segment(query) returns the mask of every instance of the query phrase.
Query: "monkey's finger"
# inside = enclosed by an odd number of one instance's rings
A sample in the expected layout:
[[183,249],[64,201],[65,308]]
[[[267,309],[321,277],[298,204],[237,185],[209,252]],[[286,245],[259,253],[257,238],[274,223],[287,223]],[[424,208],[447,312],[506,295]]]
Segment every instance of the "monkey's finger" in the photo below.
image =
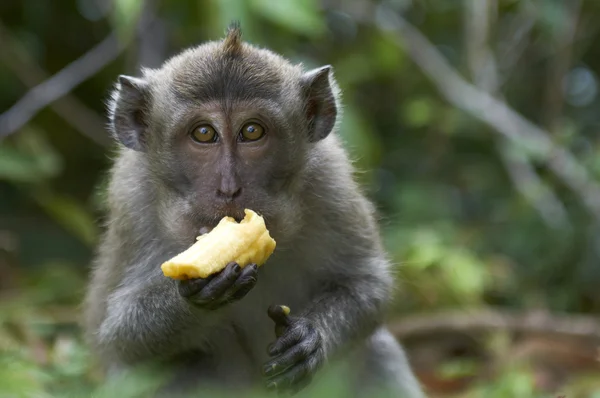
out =
[[203,288],[208,284],[211,278],[194,278],[196,279],[182,280],[178,281],[177,286],[179,294],[183,297],[188,298],[199,292]]
[[283,373],[288,369],[307,358],[319,348],[310,341],[302,341],[301,343],[292,347],[276,358],[270,361],[263,366],[263,374],[268,377],[274,376]]
[[[267,380],[266,385],[268,390],[277,390],[280,392],[299,386],[308,379],[309,382],[312,377],[312,369],[317,366],[306,363],[300,363],[293,367],[283,374],[274,377]],[[316,361],[315,357],[312,361]]]
[[232,291],[231,298],[233,300],[238,300],[245,296],[256,284],[258,279],[258,268],[257,264],[250,264],[244,267],[235,283],[231,290]]
[[225,269],[219,273],[199,292],[195,301],[199,304],[209,303],[221,297],[233,284],[237,279],[241,271],[241,267],[235,262],[232,262],[227,265]]
[[250,264],[243,268],[234,284],[228,288],[218,300],[211,303],[210,307],[215,309],[221,306],[238,300],[245,296],[257,283],[257,270],[258,266],[255,264]]
[[290,312],[290,308],[284,305],[271,305],[267,311],[268,316],[274,321],[276,325],[284,326],[285,327],[289,327],[291,323],[290,317],[289,316]]
[[273,305],[268,308],[268,314],[271,319],[275,322],[275,334],[276,338],[281,337],[292,324],[292,320],[289,316],[290,308],[284,305]]
[[302,327],[296,327],[291,329],[287,329],[277,340],[269,345],[267,349],[269,355],[273,357],[281,354],[287,350],[291,347],[299,343],[303,338],[305,334]]

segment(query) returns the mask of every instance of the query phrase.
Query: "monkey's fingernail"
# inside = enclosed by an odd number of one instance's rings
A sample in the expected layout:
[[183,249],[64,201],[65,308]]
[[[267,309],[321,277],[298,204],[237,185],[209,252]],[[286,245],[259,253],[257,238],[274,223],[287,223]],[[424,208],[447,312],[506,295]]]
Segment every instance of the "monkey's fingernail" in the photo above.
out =
[[233,268],[233,270],[235,273],[239,273],[241,270],[241,269],[240,265],[236,263]]
[[273,364],[269,365],[265,365],[263,368],[263,374],[268,376],[270,374],[276,369],[276,364]]
[[281,306],[280,307],[284,315],[289,315],[291,311],[289,307],[283,305]]
[[277,388],[277,384],[275,382],[272,382],[268,383],[266,387],[267,389],[267,390],[271,391],[276,389]]
[[276,352],[274,344],[270,344],[267,348],[268,354],[271,356],[275,355],[278,352]]

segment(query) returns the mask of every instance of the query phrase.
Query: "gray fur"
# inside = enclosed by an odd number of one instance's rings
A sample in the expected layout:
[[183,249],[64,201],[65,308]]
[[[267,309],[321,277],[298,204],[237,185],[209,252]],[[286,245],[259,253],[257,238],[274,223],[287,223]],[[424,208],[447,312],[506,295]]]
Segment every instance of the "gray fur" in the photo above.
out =
[[[97,255],[85,305],[86,331],[90,343],[105,368],[115,370],[158,359],[178,370],[177,363],[186,367],[178,373],[179,380],[248,386],[261,383],[261,365],[269,360],[266,348],[275,339],[273,322],[265,315],[269,304],[284,304],[292,308],[292,314],[309,320],[320,334],[328,361],[344,360],[352,349],[360,349],[371,370],[363,372],[364,380],[383,381],[415,398],[423,397],[398,343],[382,328],[383,310],[392,290],[390,265],[382,247],[372,207],[353,178],[353,168],[334,130],[340,114],[339,91],[329,67],[307,72],[274,54],[228,37],[224,41],[207,43],[169,59],[161,69],[144,71],[144,76],[134,80],[122,78],[109,108],[114,136],[122,142],[111,173],[107,229]],[[237,217],[245,206],[262,214],[278,248],[259,272],[258,284],[239,301],[213,312],[197,307],[179,295],[175,281],[163,276],[159,264],[188,247],[202,226],[214,226],[221,217],[233,211]],[[235,117],[252,111],[267,115],[272,126],[268,152],[258,160],[233,140]],[[224,141],[193,156],[182,156],[189,119],[195,117],[195,112],[217,118]],[[243,191],[235,208],[217,201],[213,196],[228,172],[243,181]],[[132,124],[133,115],[143,115],[143,123]],[[124,86],[123,81],[138,83]]]

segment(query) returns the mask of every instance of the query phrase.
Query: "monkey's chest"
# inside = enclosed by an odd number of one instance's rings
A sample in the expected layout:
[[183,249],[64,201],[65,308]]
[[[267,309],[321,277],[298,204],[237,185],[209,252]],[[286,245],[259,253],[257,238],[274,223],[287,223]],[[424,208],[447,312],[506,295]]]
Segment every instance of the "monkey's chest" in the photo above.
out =
[[279,262],[267,264],[260,275],[256,285],[245,297],[231,306],[231,316],[228,320],[230,332],[235,338],[236,343],[245,359],[244,363],[251,367],[251,373],[259,377],[262,366],[269,358],[267,354],[267,345],[275,341],[274,322],[267,316],[267,310],[270,305],[278,304],[288,306],[291,310],[292,315],[299,313],[310,303],[309,286],[306,281],[311,279],[307,271],[300,269],[290,269],[289,264],[284,265]]

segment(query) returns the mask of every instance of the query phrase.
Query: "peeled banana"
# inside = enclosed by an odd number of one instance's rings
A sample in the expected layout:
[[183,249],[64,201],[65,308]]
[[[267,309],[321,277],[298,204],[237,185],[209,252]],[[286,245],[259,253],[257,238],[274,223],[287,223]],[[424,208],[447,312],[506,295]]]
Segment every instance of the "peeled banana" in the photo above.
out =
[[239,224],[231,217],[224,217],[211,232],[197,237],[195,242],[192,246],[161,265],[162,270],[165,276],[180,280],[196,278],[205,278],[224,269],[231,262],[235,262],[241,267],[254,263],[259,266],[263,265],[273,252],[276,246],[276,242],[270,235],[263,218],[252,210],[245,209],[245,217]]

